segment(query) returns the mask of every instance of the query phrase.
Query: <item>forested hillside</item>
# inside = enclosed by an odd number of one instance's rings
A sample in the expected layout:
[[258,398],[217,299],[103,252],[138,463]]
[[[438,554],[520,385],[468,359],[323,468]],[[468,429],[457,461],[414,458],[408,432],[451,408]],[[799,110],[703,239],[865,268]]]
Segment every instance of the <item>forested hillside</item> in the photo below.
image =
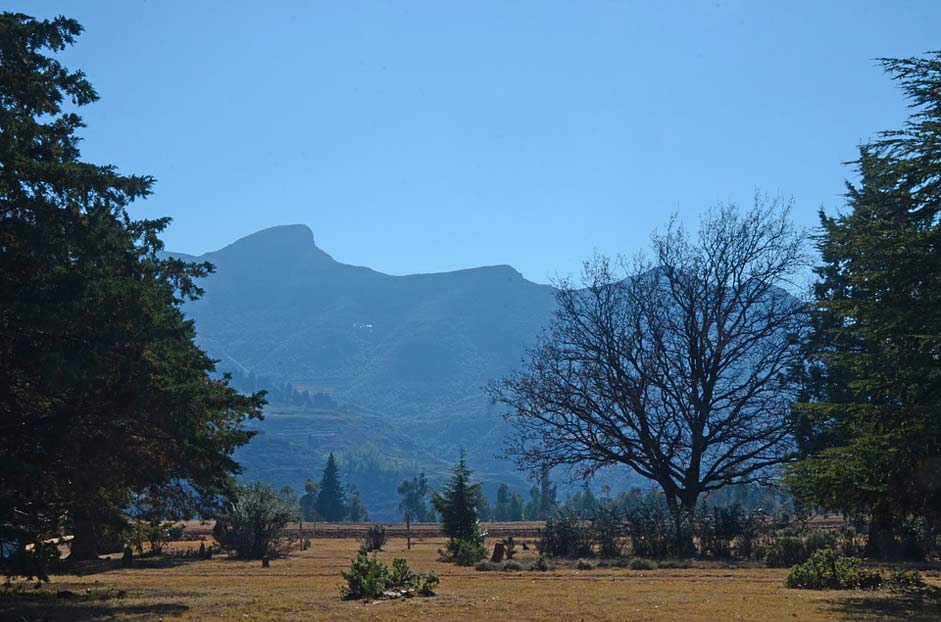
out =
[[509,434],[497,408],[486,397],[482,387],[517,364],[549,319],[554,303],[554,288],[527,281],[509,266],[492,266],[446,273],[391,276],[366,268],[339,263],[315,245],[311,229],[294,224],[263,230],[197,259],[214,263],[216,272],[202,281],[206,296],[185,306],[186,314],[195,319],[199,344],[220,361],[219,368],[233,374],[235,387],[268,390],[270,402],[261,434],[239,454],[249,476],[300,487],[305,479],[318,473],[329,451],[335,451],[350,468],[368,506],[377,517],[395,511],[396,491],[379,484],[424,468],[432,476],[445,470],[463,446],[490,490],[503,481],[522,491],[527,483],[510,462],[499,459]]

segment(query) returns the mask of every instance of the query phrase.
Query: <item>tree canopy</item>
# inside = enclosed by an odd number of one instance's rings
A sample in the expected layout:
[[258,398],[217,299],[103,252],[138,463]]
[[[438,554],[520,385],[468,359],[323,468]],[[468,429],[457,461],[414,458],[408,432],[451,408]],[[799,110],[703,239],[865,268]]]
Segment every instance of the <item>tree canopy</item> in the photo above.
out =
[[817,244],[823,261],[817,268],[814,329],[808,347],[814,359],[807,370],[807,391],[797,409],[801,416],[799,439],[807,457],[791,470],[789,483],[806,502],[833,510],[871,515],[870,544],[873,553],[889,553],[898,530],[912,516],[941,519],[941,298],[941,52],[922,58],[882,59],[882,67],[899,84],[909,100],[913,114],[901,130],[884,132],[878,140],[861,146],[854,165],[860,181],[846,184],[848,212],[831,217],[821,212],[822,233]]
[[77,131],[84,125],[74,109],[99,99],[83,72],[65,69],[53,55],[74,42],[83,29],[75,20],[60,17],[42,22],[21,14],[0,14],[0,349],[0,523],[23,541],[34,541],[67,526],[74,531],[73,555],[81,559],[96,556],[96,527],[123,521],[120,510],[140,495],[178,499],[188,507],[166,508],[180,514],[220,497],[239,468],[231,453],[252,438],[245,419],[261,416],[262,395],[241,396],[223,378],[213,377],[214,362],[194,344],[194,325],[185,319],[179,305],[202,294],[195,281],[213,270],[211,265],[163,257],[160,236],[169,219],[134,220],[128,215],[128,205],[151,194],[153,177],[121,174],[115,166],[81,162]]
[[749,483],[766,477],[790,456],[791,404],[798,394],[793,372],[800,362],[799,336],[805,323],[804,303],[782,289],[803,262],[803,235],[790,224],[787,203],[757,199],[753,208],[745,211],[723,205],[704,214],[695,238],[674,221],[653,239],[653,259],[640,256],[621,273],[604,257],[587,263],[581,283],[560,282],[556,316],[522,370],[491,386],[491,395],[507,407],[507,417],[520,434],[510,449],[530,471],[565,464],[584,477],[612,464],[627,467],[660,485],[678,526],[689,519],[701,494],[734,483]]
[[421,472],[418,476],[402,481],[397,489],[400,496],[400,502],[399,509],[408,522],[427,522],[434,519],[434,513],[429,504],[430,492],[425,473]]

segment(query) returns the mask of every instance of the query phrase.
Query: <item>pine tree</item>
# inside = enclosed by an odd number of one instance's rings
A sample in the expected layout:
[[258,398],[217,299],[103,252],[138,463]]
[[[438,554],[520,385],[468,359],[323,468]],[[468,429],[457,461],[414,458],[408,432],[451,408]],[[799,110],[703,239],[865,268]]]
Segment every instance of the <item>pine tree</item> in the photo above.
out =
[[941,415],[941,158],[941,52],[925,58],[883,59],[883,68],[900,83],[914,111],[903,130],[884,133],[879,141],[861,147],[856,165],[861,181],[848,185],[848,213],[833,217],[821,214],[823,233],[818,246],[824,262],[817,270],[816,296],[818,301],[810,347],[817,358],[807,371],[807,392],[798,408],[800,439],[807,457],[790,470],[789,483],[806,502],[842,512],[870,515],[870,553],[891,554],[896,538],[895,528],[916,515],[937,522],[941,515]]
[[329,522],[341,522],[347,517],[348,510],[345,492],[340,480],[339,471],[334,456],[330,453],[321,478],[317,500],[315,505],[316,511],[322,520]]
[[450,479],[445,485],[440,493],[435,493],[433,497],[433,505],[440,515],[442,528],[445,533],[452,541],[459,540],[479,542],[483,539],[479,524],[478,507],[481,490],[479,484],[470,484],[472,472],[467,466],[464,452],[462,449],[459,461],[452,469]]

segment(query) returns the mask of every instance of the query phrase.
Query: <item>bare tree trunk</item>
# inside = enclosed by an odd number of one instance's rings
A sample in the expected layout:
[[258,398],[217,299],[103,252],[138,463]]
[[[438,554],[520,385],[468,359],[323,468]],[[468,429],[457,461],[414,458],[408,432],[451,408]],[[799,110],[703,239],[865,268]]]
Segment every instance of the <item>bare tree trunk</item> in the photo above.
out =
[[407,549],[410,550],[411,548],[410,524],[410,513],[406,512],[406,517],[405,515],[406,520],[407,542]]

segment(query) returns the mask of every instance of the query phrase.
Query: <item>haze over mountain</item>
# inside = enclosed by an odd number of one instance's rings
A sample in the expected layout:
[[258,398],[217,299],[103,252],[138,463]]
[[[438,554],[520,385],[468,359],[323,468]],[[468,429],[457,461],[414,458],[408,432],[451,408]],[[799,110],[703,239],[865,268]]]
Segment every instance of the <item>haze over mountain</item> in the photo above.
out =
[[201,257],[177,256],[213,262],[217,271],[203,281],[204,297],[185,306],[186,313],[196,321],[199,344],[220,361],[219,369],[233,373],[244,388],[269,388],[289,382],[295,391],[326,394],[336,400],[336,407],[292,406],[272,400],[260,433],[238,456],[246,467],[245,477],[301,487],[306,478],[318,478],[327,452],[337,451],[375,518],[392,518],[397,501],[394,485],[423,468],[435,479],[454,461],[462,447],[490,491],[502,480],[519,490],[527,486],[524,476],[508,461],[501,459],[507,431],[497,409],[484,394],[483,387],[515,366],[549,320],[554,304],[554,288],[529,282],[510,266],[492,266],[442,273],[392,276],[366,268],[339,263],[315,245],[312,230],[300,224],[265,229]]

